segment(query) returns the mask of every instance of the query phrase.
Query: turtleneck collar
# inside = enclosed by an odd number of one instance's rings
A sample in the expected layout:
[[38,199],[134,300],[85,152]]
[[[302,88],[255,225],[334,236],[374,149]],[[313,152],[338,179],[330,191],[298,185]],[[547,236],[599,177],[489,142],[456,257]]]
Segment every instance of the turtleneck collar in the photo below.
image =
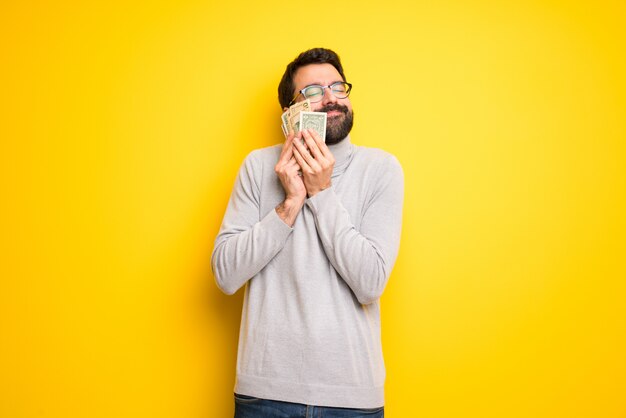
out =
[[327,146],[335,158],[335,165],[334,165],[332,177],[334,177],[344,172],[352,158],[354,149],[354,145],[350,141],[350,137],[348,134],[345,138],[338,143]]

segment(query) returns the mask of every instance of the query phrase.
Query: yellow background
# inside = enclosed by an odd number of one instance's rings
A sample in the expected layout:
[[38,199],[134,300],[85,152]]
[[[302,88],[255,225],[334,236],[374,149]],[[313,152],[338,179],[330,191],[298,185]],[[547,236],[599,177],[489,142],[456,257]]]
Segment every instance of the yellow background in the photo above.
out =
[[406,197],[401,253],[382,300],[384,350],[387,368],[387,417],[550,417],[626,418],[626,58],[626,4],[622,1],[483,1],[263,2],[4,2],[0,9],[0,37],[2,56],[1,162],[0,416],[10,418],[59,417],[232,417],[232,393],[242,293],[229,298],[217,291],[209,264],[211,250],[239,164],[250,150],[282,141],[276,87],[287,63],[304,49],[323,45],[339,52],[354,88],[351,98],[355,111],[354,143],[383,148],[398,156],[406,173]]

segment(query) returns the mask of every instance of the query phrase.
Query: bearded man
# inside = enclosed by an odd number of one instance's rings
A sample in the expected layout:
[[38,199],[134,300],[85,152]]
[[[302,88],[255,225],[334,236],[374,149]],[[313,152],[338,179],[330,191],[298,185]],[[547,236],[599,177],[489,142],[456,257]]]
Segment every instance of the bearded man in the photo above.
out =
[[235,417],[314,417],[384,417],[384,390],[385,372],[380,333],[380,298],[390,276],[399,248],[404,188],[402,167],[394,156],[382,150],[354,145],[349,134],[353,125],[353,110],[349,97],[352,87],[347,81],[338,55],[331,50],[316,48],[304,52],[288,65],[278,87],[280,106],[285,111],[293,103],[309,99],[312,111],[328,113],[325,143],[313,129],[289,134],[283,144],[252,151],[241,166],[212,254],[212,267],[218,287],[228,295],[245,286],[239,341],[235,390]]

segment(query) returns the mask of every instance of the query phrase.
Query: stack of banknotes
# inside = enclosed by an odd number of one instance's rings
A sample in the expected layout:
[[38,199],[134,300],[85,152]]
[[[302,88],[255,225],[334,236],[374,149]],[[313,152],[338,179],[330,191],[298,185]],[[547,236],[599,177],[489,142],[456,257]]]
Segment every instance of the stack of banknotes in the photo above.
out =
[[327,118],[327,114],[324,112],[314,112],[310,111],[311,107],[310,100],[305,100],[307,101],[298,102],[293,105],[283,113],[281,117],[282,121],[282,129],[286,138],[292,132],[296,133],[303,129],[310,129],[316,131],[322,140],[325,141]]

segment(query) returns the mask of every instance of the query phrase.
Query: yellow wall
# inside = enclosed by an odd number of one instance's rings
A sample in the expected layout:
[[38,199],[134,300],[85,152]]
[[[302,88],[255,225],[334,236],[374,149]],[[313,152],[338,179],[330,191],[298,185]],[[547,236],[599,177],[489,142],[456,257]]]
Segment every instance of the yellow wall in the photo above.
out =
[[405,216],[400,256],[382,301],[388,416],[440,418],[565,417],[614,418],[626,416],[626,81],[626,7],[623,1],[383,1],[268,2],[4,2],[0,9],[2,61],[1,162],[0,416],[10,418],[231,417],[237,337],[242,294],[230,298],[218,292],[210,272],[209,257],[238,166],[251,149],[281,142],[276,87],[286,64],[302,50],[320,45],[339,51],[353,86],[354,143],[383,148],[399,156],[406,174]]

